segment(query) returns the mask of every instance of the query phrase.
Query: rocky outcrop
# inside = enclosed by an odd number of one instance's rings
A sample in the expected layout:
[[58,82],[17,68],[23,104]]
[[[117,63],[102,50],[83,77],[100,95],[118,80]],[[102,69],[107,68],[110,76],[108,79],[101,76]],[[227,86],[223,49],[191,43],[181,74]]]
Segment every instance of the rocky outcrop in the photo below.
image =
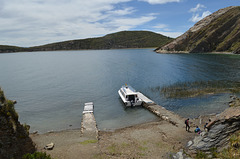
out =
[[33,153],[35,150],[35,146],[28,134],[28,131],[25,129],[29,129],[28,125],[22,126],[18,120],[18,115],[15,111],[14,106],[14,101],[9,100],[4,96],[3,92],[0,87],[0,121],[1,125],[0,130],[0,158],[3,159],[13,159],[11,158],[17,159],[21,159],[24,154],[29,153]]
[[215,119],[210,123],[208,127],[209,131],[207,132],[202,132],[199,136],[195,137],[192,143],[189,148],[189,150],[195,151],[199,150],[204,151],[209,151],[211,148],[216,147],[222,147],[227,145],[229,139],[228,137],[235,132],[239,130],[240,130],[240,107],[232,107],[227,109],[219,115],[217,115]]
[[232,52],[235,54],[240,54],[240,47],[238,48]]
[[176,39],[164,46],[160,47],[155,50],[158,53],[187,53],[210,52],[228,52],[239,53],[240,43],[240,6],[231,6],[217,11],[198,22],[195,25],[182,35]]
[[229,103],[229,107],[240,107],[240,98],[239,98],[235,96],[231,96],[230,99],[231,97],[231,101]]
[[172,159],[193,159],[191,158],[184,153],[183,149],[179,149],[181,150],[175,154],[170,154],[171,158]]

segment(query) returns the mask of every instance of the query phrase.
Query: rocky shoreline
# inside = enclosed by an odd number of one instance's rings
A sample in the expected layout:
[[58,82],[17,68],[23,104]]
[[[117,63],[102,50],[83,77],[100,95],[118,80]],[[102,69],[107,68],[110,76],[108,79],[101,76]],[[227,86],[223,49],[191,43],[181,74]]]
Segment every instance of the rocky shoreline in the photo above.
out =
[[[194,119],[190,119],[190,125],[191,127],[190,132],[185,131],[184,118],[175,125],[166,120],[159,119],[159,121],[145,123],[125,128],[115,130],[110,132],[108,131],[100,131],[98,139],[94,140],[91,138],[81,137],[80,129],[78,130],[68,130],[59,132],[55,132],[43,134],[30,134],[32,140],[36,143],[38,151],[46,152],[54,158],[74,158],[74,156],[82,155],[86,158],[164,158],[190,158],[190,156],[195,156],[198,151],[209,151],[212,147],[223,148],[227,145],[230,135],[239,130],[240,126],[240,115],[239,98],[235,97],[228,103],[232,106],[219,114],[204,115]],[[49,142],[55,142],[55,147],[53,150],[49,151],[43,149],[44,145]],[[210,127],[209,125],[208,131],[204,130],[204,126],[207,121],[208,123],[210,118],[212,122]],[[195,126],[199,126],[202,131],[201,134],[194,133]]]

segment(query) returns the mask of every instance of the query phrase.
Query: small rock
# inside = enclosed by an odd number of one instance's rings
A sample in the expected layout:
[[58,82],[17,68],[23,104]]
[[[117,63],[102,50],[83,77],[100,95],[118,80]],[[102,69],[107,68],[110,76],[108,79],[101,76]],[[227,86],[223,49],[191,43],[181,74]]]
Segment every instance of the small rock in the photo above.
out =
[[52,150],[54,146],[54,143],[50,142],[52,143],[46,145],[44,148],[44,149],[48,150]]
[[188,148],[190,146],[194,143],[191,141],[189,141],[187,145]]
[[178,152],[176,155],[177,159],[183,159],[183,152]]
[[37,131],[33,131],[32,134],[37,134],[39,132]]

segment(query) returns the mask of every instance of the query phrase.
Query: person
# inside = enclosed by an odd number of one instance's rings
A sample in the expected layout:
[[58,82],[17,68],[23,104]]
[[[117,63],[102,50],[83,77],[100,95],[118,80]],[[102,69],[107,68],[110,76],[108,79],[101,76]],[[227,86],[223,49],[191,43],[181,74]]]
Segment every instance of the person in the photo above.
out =
[[186,130],[187,131],[189,132],[190,131],[189,118],[185,120]]
[[201,132],[200,128],[197,126],[196,125],[195,133],[196,133],[200,134]]
[[211,119],[210,118],[208,123],[207,121],[205,125],[204,124],[204,129],[205,131],[209,131],[209,124],[211,123]]

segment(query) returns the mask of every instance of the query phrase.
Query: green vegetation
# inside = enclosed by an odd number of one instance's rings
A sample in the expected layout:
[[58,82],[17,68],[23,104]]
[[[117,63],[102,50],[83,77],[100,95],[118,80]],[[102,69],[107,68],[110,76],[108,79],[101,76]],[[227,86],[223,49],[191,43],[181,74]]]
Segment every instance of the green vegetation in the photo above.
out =
[[28,135],[29,135],[30,125],[28,125],[25,123],[24,122],[23,126]]
[[225,159],[239,159],[240,157],[240,132],[237,132],[230,137],[229,142],[229,146],[221,151],[222,152],[217,152],[217,150],[216,148],[212,148],[209,153],[206,153],[201,151],[197,152],[196,157],[196,159],[210,159],[214,158]]
[[238,132],[231,136],[230,140],[229,147],[225,149],[217,155],[219,158],[230,159],[239,159],[240,157],[240,132]]
[[86,140],[82,142],[80,142],[80,144],[85,145],[93,143],[97,143],[99,141],[95,140]]
[[108,149],[109,153],[113,155],[116,154],[120,154],[122,153],[118,151],[117,145],[113,144],[112,145],[108,147]]
[[19,47],[15,46],[1,45],[0,46],[0,53],[4,53],[17,52],[27,51],[27,48]]
[[21,158],[23,159],[51,159],[51,156],[46,154],[46,152],[36,152],[32,154],[29,154],[31,153],[26,154]]
[[208,157],[206,153],[199,151],[198,153],[197,151],[196,158],[197,159],[207,159]]
[[11,100],[6,99],[6,98],[0,86],[0,115],[3,115],[7,117],[10,117],[16,121],[18,121],[18,117],[19,117],[17,112],[15,110],[14,106],[14,102]]
[[[240,38],[239,40],[240,32],[239,33],[240,25],[240,6],[224,8],[221,12],[224,10],[227,12],[220,14],[217,12],[213,13],[211,17],[217,17],[212,19],[208,17],[204,18],[203,20],[198,22],[196,26],[194,26],[195,30],[197,27],[198,29],[194,31],[190,30],[185,33],[172,43],[163,47],[159,47],[156,51],[162,50],[173,51],[181,51],[193,53],[212,52],[230,52],[239,53],[238,49],[240,48]],[[199,26],[203,26],[200,29]],[[209,24],[206,22],[210,22]],[[211,19],[211,23],[210,20]]]
[[239,34],[239,28],[240,24],[238,19],[240,18],[240,7],[236,7],[236,8],[231,9],[214,20],[208,25],[202,28],[198,31],[192,34],[192,35],[189,40],[191,44],[195,44],[195,46],[188,46],[189,49],[190,47],[190,52],[210,52],[215,51],[224,52],[222,51],[228,52],[232,52],[237,49],[240,45]]
[[72,50],[93,49],[113,49],[134,48],[154,48],[158,46],[162,46],[168,42],[172,40],[173,39],[159,34],[147,31],[120,31],[122,32],[112,33],[114,34],[109,34],[105,36],[97,38],[93,38],[78,40],[74,40],[55,43],[30,48],[31,50],[36,51],[42,51],[61,50]]
[[0,86],[0,103],[4,104],[3,103],[7,100],[6,99],[3,91]]
[[114,49],[135,48],[155,48],[158,46],[162,46],[171,41],[173,39],[172,38],[164,36],[163,35],[147,31],[120,31],[122,32],[113,33],[102,37],[94,38],[83,39],[60,42],[38,46],[26,48],[13,46],[0,45],[0,53],[18,52],[25,51],[44,51],[65,50],[79,50],[100,49]]
[[180,82],[170,86],[162,87],[163,88],[159,87],[160,86],[150,89],[154,92],[159,92],[165,96],[163,97],[170,98],[183,98],[194,97],[208,94],[225,93],[239,93],[240,91],[240,82],[232,81],[197,81],[195,82]]

